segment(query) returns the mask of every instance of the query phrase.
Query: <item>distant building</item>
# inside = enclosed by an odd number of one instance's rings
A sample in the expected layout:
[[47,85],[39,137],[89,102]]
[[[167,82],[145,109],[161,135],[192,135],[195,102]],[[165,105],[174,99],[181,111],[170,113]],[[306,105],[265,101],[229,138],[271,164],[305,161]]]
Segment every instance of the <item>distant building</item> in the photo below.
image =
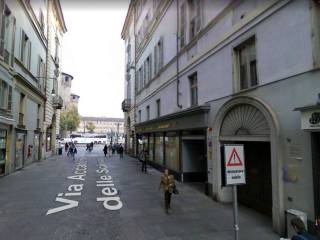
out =
[[118,134],[119,136],[123,136],[124,132],[124,119],[122,118],[118,118],[98,117],[81,117],[81,119],[77,132],[81,133],[85,133],[89,131],[86,127],[89,122],[92,122],[95,126],[94,133],[109,134]]

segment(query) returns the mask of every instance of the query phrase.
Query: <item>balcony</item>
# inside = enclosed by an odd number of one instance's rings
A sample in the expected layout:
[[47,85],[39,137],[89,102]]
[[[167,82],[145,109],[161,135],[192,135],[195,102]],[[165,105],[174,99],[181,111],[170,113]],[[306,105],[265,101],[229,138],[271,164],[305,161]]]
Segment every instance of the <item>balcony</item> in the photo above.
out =
[[63,100],[61,96],[57,95],[55,96],[53,96],[53,107],[56,109],[62,109],[63,105]]
[[123,100],[122,104],[122,108],[123,112],[128,112],[130,110],[131,106],[131,100],[130,99],[127,99]]

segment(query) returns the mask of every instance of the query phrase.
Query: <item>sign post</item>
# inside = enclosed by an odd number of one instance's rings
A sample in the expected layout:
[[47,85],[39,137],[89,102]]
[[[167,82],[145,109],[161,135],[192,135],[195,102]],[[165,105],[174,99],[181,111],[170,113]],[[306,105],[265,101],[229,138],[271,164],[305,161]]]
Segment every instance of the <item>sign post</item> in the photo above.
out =
[[223,145],[223,149],[224,155],[223,153],[224,163],[223,162],[224,173],[223,171],[225,177],[224,182],[224,186],[232,186],[233,190],[233,204],[234,220],[234,224],[235,240],[239,240],[239,236],[238,213],[237,190],[237,185],[244,184],[246,183],[245,174],[245,169],[244,150],[244,146],[239,144],[229,145]]

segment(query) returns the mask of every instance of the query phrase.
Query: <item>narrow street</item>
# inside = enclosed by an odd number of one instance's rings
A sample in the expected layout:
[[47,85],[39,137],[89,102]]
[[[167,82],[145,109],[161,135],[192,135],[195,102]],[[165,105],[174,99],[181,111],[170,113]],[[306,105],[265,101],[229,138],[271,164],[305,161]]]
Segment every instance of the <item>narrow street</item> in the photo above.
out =
[[[233,239],[233,215],[231,206],[218,204],[205,195],[185,184],[178,184],[180,194],[173,196],[172,209],[169,215],[164,214],[162,192],[158,190],[160,172],[154,169],[148,168],[148,174],[140,173],[140,165],[137,160],[126,156],[121,160],[117,154],[107,159],[103,157],[102,147],[96,146],[91,153],[85,152],[84,147],[78,147],[79,151],[74,162],[64,154],[30,165],[22,170],[0,179],[0,225],[1,239],[30,239],[34,240],[53,239],[58,240],[77,239],[135,239],[139,240],[150,239]],[[271,229],[271,220],[257,214],[250,210],[241,208],[240,213],[240,239],[255,239],[258,235],[260,240],[280,239]],[[97,198],[104,197],[101,186],[96,186],[101,174],[95,171],[106,165],[110,175],[123,205],[120,210],[113,211],[104,208],[102,200],[98,202]],[[60,192],[60,199],[67,199],[78,202],[78,206],[60,211],[59,207],[69,205],[64,202],[55,201]],[[77,184],[78,188],[73,186],[70,192],[82,193],[80,196],[68,196],[68,187]],[[51,214],[46,215],[50,209],[54,209]],[[87,167],[85,176],[79,177],[84,172]],[[79,184],[83,184],[83,189],[80,189]]]

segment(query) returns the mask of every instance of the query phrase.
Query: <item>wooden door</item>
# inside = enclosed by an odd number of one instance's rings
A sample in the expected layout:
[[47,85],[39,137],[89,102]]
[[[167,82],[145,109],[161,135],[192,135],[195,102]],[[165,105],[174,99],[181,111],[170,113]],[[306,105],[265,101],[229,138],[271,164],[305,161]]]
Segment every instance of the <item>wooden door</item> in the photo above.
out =
[[244,142],[245,161],[246,177],[246,184],[238,187],[238,197],[240,203],[254,209],[267,215],[272,215],[272,193],[271,170],[271,163],[270,142]]

